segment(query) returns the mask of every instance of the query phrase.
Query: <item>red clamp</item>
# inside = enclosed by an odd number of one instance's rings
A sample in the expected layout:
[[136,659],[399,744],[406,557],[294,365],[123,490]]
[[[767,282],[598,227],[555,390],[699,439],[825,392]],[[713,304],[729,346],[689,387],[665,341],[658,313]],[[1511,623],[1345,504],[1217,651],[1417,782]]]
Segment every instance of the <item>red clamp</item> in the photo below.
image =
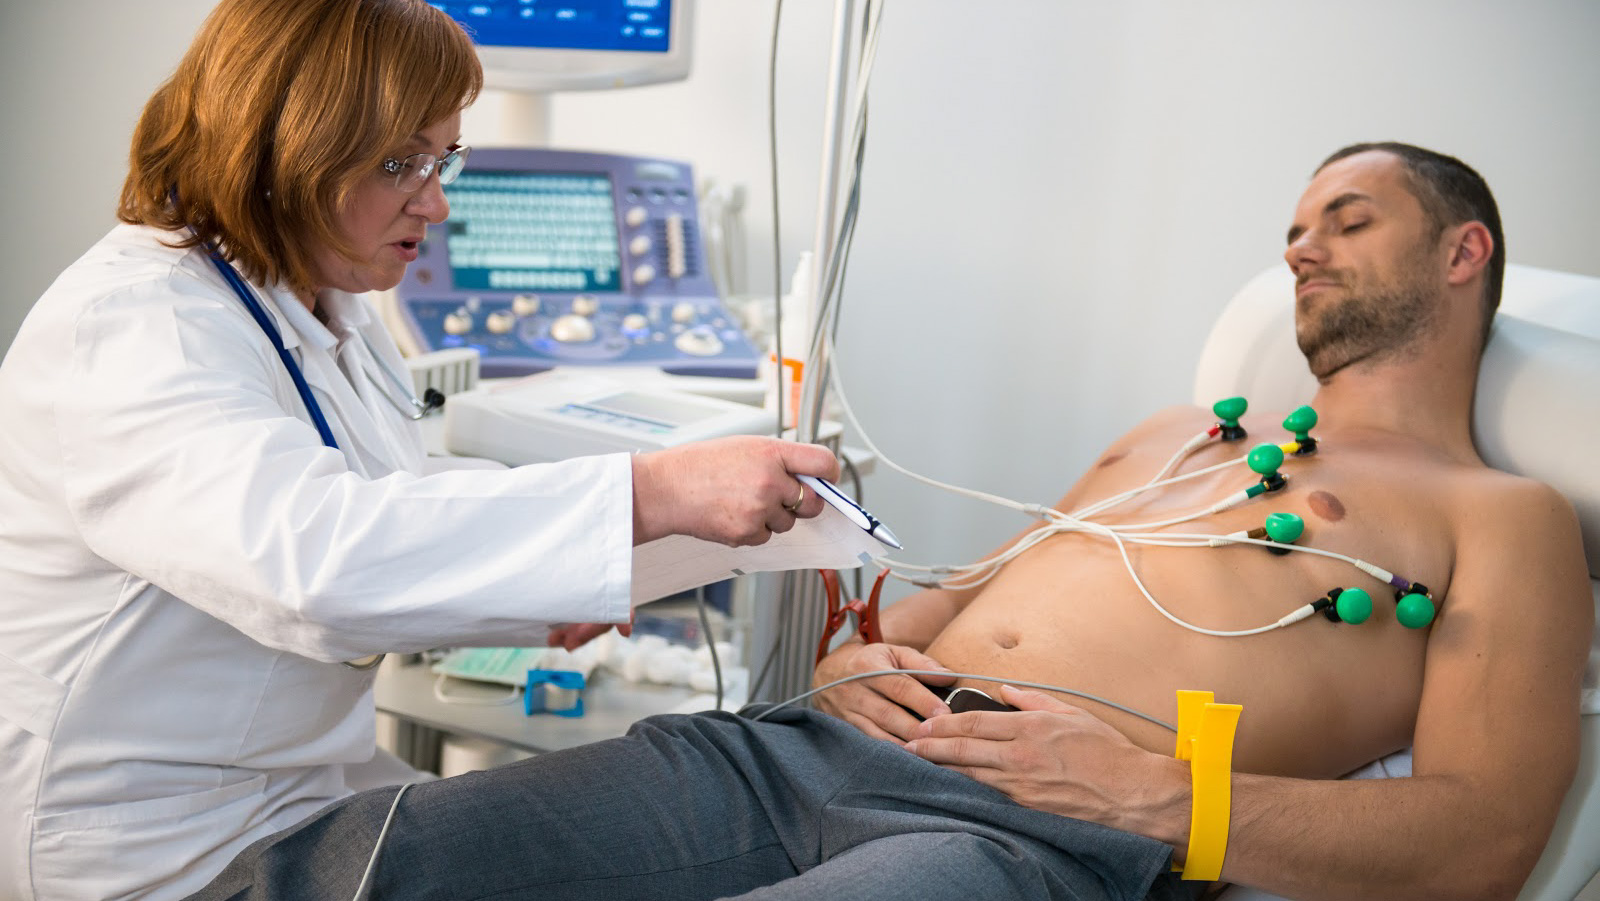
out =
[[867,601],[856,599],[843,603],[839,575],[833,570],[818,570],[824,582],[827,598],[827,611],[823,632],[817,647],[816,662],[820,662],[827,653],[832,640],[848,618],[854,618],[856,631],[866,643],[877,643],[882,641],[878,615],[881,588],[889,572],[885,569],[880,572],[873,585]]

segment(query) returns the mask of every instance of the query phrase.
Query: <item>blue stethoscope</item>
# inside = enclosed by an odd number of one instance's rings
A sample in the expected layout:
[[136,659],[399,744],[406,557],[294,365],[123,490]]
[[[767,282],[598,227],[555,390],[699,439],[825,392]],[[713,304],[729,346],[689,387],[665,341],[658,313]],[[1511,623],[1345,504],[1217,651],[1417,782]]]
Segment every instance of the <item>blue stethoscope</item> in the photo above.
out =
[[[213,248],[207,247],[208,255],[222,276],[269,339],[289,373],[326,447],[339,450],[325,416],[311,391],[300,367],[284,345],[280,332],[239,273]],[[416,398],[381,359],[363,334],[362,338],[370,355],[393,384],[407,396],[413,412],[407,412],[384,387],[374,384],[385,397],[411,419],[418,420],[443,404],[445,395],[430,387],[424,395],[425,400]],[[385,655],[378,654],[356,661],[346,661],[345,665],[356,670],[370,670],[381,662]]]
[[[337,450],[338,446],[326,418],[314,396],[297,362],[284,345],[280,332],[235,268],[214,249],[207,247],[208,255],[219,272],[269,339],[288,372],[325,446]],[[409,419],[418,420],[444,404],[444,394],[430,387],[419,400],[379,357],[363,334],[362,338],[370,355],[391,383],[405,395],[411,409],[408,413],[382,385],[375,387]]]

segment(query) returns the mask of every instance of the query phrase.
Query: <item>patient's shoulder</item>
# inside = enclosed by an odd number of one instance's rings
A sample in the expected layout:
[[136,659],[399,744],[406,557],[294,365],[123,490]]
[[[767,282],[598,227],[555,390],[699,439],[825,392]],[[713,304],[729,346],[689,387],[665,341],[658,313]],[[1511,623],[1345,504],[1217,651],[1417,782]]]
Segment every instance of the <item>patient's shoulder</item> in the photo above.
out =
[[1462,499],[1473,503],[1490,502],[1502,504],[1523,514],[1532,515],[1562,513],[1571,514],[1572,506],[1560,492],[1541,481],[1485,466],[1461,467],[1455,486],[1462,492]]
[[1577,515],[1572,504],[1554,488],[1535,480],[1487,469],[1463,481],[1455,505],[1457,562],[1452,583],[1461,586],[1504,588],[1509,582],[1525,604],[1539,603],[1586,613],[1589,609],[1587,569]]
[[1176,429],[1197,430],[1207,428],[1215,422],[1216,417],[1208,409],[1192,405],[1173,405],[1159,410],[1147,417],[1124,434],[1118,443],[1137,442]]
[[1171,448],[1177,446],[1191,434],[1209,427],[1213,423],[1209,413],[1196,406],[1172,406],[1157,411],[1131,427],[1103,447],[1095,468],[1102,468],[1110,463],[1121,460],[1136,452],[1146,452],[1157,447]]
[[1576,513],[1570,501],[1559,492],[1543,482],[1486,467],[1474,467],[1456,481],[1456,496],[1460,522],[1466,534],[1488,539],[1499,539],[1510,533],[1524,533],[1531,528],[1540,540],[1577,539],[1579,531]]

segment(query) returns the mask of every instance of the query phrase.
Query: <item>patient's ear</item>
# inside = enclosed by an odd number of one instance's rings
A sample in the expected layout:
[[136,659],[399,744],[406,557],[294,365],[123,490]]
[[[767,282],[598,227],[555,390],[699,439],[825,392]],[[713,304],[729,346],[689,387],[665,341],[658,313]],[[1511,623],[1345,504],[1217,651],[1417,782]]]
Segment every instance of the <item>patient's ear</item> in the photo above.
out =
[[1450,285],[1460,285],[1471,281],[1487,265],[1494,249],[1494,240],[1486,227],[1481,222],[1471,221],[1455,227],[1448,232],[1453,236],[1452,253],[1447,279]]

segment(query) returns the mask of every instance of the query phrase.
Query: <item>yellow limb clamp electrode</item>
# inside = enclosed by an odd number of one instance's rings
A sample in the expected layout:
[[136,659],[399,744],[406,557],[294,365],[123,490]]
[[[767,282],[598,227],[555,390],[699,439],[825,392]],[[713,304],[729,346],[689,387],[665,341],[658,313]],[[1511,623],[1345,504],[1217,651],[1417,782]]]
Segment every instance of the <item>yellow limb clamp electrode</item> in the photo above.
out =
[[1192,786],[1192,805],[1190,835],[1184,866],[1173,865],[1173,870],[1182,870],[1181,879],[1214,881],[1220,878],[1228,839],[1231,808],[1231,763],[1234,739],[1242,705],[1215,703],[1213,692],[1177,690],[1179,713],[1175,756],[1190,763]]

